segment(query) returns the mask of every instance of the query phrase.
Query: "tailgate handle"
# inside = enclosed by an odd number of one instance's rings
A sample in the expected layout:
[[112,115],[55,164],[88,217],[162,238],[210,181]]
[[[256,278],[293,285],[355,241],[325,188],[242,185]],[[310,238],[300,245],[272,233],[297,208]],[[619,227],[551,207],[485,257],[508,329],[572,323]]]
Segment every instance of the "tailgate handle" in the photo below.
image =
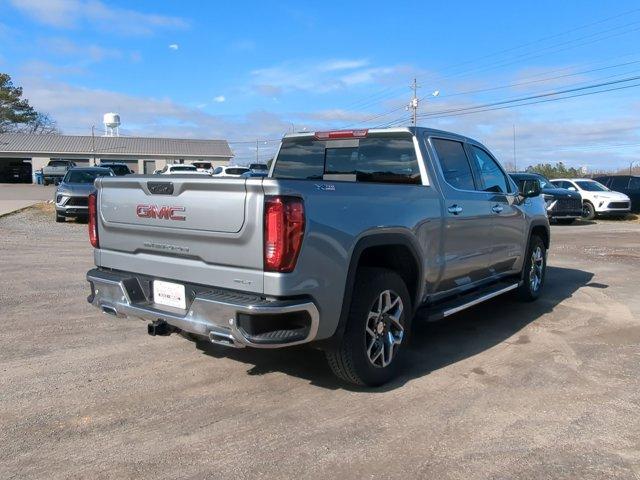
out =
[[151,194],[168,195],[172,195],[174,191],[174,187],[173,183],[169,182],[147,182],[147,188]]

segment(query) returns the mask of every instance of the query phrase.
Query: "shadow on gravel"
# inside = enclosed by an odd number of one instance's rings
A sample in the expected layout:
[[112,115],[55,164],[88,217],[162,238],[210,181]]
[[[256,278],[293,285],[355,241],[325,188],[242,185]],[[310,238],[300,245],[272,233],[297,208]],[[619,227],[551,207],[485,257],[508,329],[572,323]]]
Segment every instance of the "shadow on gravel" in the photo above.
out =
[[[248,375],[261,375],[272,372],[280,372],[302,378],[317,386],[332,389],[344,388],[355,391],[382,392],[393,390],[416,378],[489,349],[511,337],[530,323],[552,310],[565,299],[569,298],[580,288],[588,285],[593,277],[592,273],[575,269],[548,267],[544,291],[541,298],[531,303],[519,302],[515,296],[507,294],[472,308],[443,321],[434,323],[421,322],[418,316],[414,321],[413,336],[405,356],[404,374],[385,386],[375,389],[359,388],[344,384],[334,377],[325,360],[323,352],[306,347],[297,347],[275,350],[243,349],[236,350],[198,342],[197,347],[205,353],[218,358],[226,357],[251,365]],[[513,339],[514,344],[528,343],[528,339]],[[597,288],[607,288],[598,283]]]
[[579,226],[577,227],[584,226],[594,225],[598,223],[595,220],[578,219],[577,220],[569,224],[563,224],[556,222],[555,221],[551,223],[552,226],[559,227],[559,228],[568,227]]

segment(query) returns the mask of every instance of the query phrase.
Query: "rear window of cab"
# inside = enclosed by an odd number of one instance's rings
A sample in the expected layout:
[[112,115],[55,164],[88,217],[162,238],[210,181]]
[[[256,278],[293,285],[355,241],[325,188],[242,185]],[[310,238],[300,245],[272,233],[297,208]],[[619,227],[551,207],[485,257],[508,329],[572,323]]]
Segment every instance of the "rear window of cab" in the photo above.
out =
[[319,140],[312,138],[285,140],[276,159],[272,177],[283,179],[316,180],[382,183],[421,184],[421,178],[412,135],[390,136],[343,140]]

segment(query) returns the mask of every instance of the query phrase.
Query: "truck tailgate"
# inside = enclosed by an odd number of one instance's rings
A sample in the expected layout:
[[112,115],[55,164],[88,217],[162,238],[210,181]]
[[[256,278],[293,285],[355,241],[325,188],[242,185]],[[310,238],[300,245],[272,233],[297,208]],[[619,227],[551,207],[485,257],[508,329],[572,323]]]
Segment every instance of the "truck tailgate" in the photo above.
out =
[[135,176],[103,178],[96,183],[99,194],[99,227],[100,249],[96,259],[101,266],[172,279],[262,293],[262,276],[263,262],[262,229],[263,193],[260,179],[229,179],[194,176]]

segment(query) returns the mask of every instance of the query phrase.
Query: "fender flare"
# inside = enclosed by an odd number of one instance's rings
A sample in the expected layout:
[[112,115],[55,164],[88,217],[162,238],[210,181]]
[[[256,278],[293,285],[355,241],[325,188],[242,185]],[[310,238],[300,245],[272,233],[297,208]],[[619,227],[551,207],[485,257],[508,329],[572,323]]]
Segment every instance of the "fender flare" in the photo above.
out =
[[545,246],[548,252],[551,240],[551,234],[549,225],[547,219],[546,223],[544,220],[538,220],[532,222],[529,227],[527,240],[526,249],[524,253],[525,257],[523,264],[522,271],[520,275],[521,281],[524,280],[525,271],[526,257],[528,254],[531,240],[533,233],[534,228],[539,227],[543,227],[546,232],[548,241],[547,241]]
[[344,292],[339,320],[335,332],[327,341],[331,343],[337,342],[341,339],[345,329],[349,310],[351,305],[352,297],[358,267],[362,254],[367,248],[388,245],[401,245],[407,247],[413,258],[417,268],[417,276],[416,283],[417,287],[412,299],[412,316],[418,308],[424,287],[423,283],[423,260],[422,249],[413,236],[411,232],[400,230],[365,234],[357,240],[350,256],[349,266],[347,272]]

